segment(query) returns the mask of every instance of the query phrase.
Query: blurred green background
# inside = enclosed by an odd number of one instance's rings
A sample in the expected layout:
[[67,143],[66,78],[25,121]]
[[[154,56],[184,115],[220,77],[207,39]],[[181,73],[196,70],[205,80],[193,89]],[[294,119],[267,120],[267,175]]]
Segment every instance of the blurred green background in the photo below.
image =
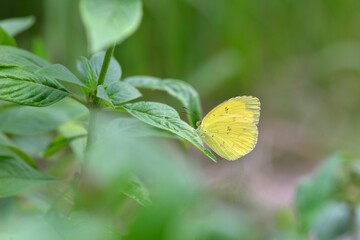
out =
[[[203,159],[195,162],[204,170],[204,182],[224,200],[230,203],[244,202],[253,207],[271,211],[289,206],[293,198],[294,189],[299,178],[312,171],[315,166],[327,156],[338,151],[347,151],[356,156],[360,156],[360,110],[360,0],[311,0],[306,1],[286,0],[167,0],[144,0],[144,14],[140,28],[129,38],[117,47],[115,55],[123,68],[123,76],[140,75],[149,75],[165,78],[177,78],[188,82],[199,92],[205,112],[230,97],[241,95],[252,95],[258,97],[262,104],[258,145],[252,153],[237,162],[221,162],[215,165]],[[76,69],[75,62],[78,56],[88,56],[85,33],[79,17],[78,1],[70,0],[16,0],[1,0],[0,5],[0,19],[33,15],[36,19],[35,25],[29,30],[16,37],[19,46],[39,54],[55,63],[61,63],[72,69]],[[194,151],[198,159],[202,157]]]

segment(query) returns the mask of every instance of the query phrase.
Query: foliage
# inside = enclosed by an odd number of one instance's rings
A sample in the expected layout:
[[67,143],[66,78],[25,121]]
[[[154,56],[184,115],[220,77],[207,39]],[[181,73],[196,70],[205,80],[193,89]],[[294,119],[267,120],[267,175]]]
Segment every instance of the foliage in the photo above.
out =
[[[114,55],[114,46],[124,41],[139,27],[143,12],[141,0],[80,0],[80,13],[87,35],[91,56],[78,58],[76,67],[66,64],[52,63],[39,57],[35,54],[18,48],[14,37],[33,25],[34,17],[0,20],[0,146],[0,239],[128,239],[210,239],[306,239],[310,237],[325,239],[354,235],[360,221],[359,160],[340,153],[327,159],[317,172],[301,181],[296,192],[294,210],[279,212],[270,234],[266,227],[259,229],[264,220],[242,209],[218,199],[203,186],[200,176],[185,153],[169,143],[170,139],[189,143],[215,162],[217,158],[205,147],[196,132],[196,123],[202,116],[200,96],[193,86],[181,80],[139,75],[124,77],[122,68]],[[280,61],[287,61],[285,54],[277,49],[289,48],[293,51],[302,47],[302,40],[294,44],[281,42],[277,28],[269,28],[265,33],[274,48],[266,48],[264,59],[252,57],[264,48],[261,22],[262,10],[254,15],[253,26],[241,34],[227,37],[239,24],[246,27],[246,21],[237,21],[258,4],[232,3],[241,7],[241,15],[233,5],[219,2],[206,5],[207,12],[200,1],[185,1],[181,4],[203,13],[208,22],[199,21],[190,35],[184,27],[187,22],[171,21],[177,17],[172,10],[179,1],[144,2],[147,12],[155,11],[153,19],[167,32],[150,32],[144,37],[126,42],[121,49],[122,67],[132,65],[131,72],[145,61],[156,70],[156,64],[148,60],[154,55],[165,62],[170,58],[177,59],[166,64],[166,70],[161,75],[183,76],[179,69],[185,70],[187,65],[199,67],[198,71],[189,68],[190,82],[204,94],[216,99],[220,80],[241,76],[240,86],[252,86],[257,81],[252,81],[265,60],[270,70]],[[217,48],[211,38],[206,42],[198,40],[205,34],[196,27],[203,28],[211,24],[210,31],[219,32],[220,42],[236,48],[218,52],[206,60],[204,52]],[[147,98],[154,92],[166,93],[185,108],[188,122],[184,121],[174,107]],[[232,20],[230,26],[223,28],[221,18],[211,14],[216,8],[223,9]],[[298,14],[283,22],[282,16],[270,17],[271,21],[301,25]],[[144,50],[140,46],[149,40],[162,47],[161,51],[154,47]],[[140,59],[128,52],[143,51],[148,58]],[[70,33],[66,45],[69,49],[77,44]],[[168,20],[157,14],[166,5]],[[324,72],[330,64],[319,55],[317,61],[324,64]],[[284,8],[297,9],[297,3],[288,2]],[[181,47],[187,40],[194,44],[188,50]],[[297,28],[289,30],[288,35],[296,35]],[[279,54],[278,61],[266,60]],[[309,32],[307,39],[316,43]],[[237,94],[244,89],[234,88]],[[243,64],[250,67],[238,69]],[[185,65],[185,58],[192,59]],[[249,61],[243,63],[243,55]]]
[[360,210],[359,206],[360,200],[360,184],[359,161],[351,157],[344,154],[336,154],[325,161],[324,163],[313,176],[304,179],[300,182],[295,199],[297,216],[299,221],[299,227],[303,233],[311,232],[317,239],[334,239],[349,232],[356,231],[357,226],[355,225],[360,215]]

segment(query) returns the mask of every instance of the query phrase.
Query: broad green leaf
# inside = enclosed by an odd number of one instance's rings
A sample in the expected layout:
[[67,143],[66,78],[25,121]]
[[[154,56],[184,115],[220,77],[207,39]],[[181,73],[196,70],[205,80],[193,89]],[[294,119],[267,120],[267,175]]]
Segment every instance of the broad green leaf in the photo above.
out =
[[7,32],[3,30],[4,29],[0,27],[0,45],[15,46],[16,46],[16,42],[15,41]]
[[18,106],[10,108],[2,109],[0,112],[0,130],[1,130],[7,133],[23,135],[29,135],[47,132],[48,131],[53,130],[70,121],[77,118],[82,117],[88,114],[88,110],[81,104],[71,99],[64,99],[64,100],[53,105],[46,107],[42,108],[23,106]]
[[176,110],[167,105],[159,103],[153,102],[138,102],[136,103],[123,104],[122,108],[135,117],[144,122],[151,125],[171,132],[188,141],[210,158],[214,161],[216,161],[216,157],[207,149],[204,146],[200,138],[195,129],[190,126],[185,122],[181,120]]
[[64,66],[60,64],[55,64],[40,69],[35,72],[35,74],[46,77],[51,78],[53,78],[62,81],[71,83],[82,87],[86,87],[86,85],[79,80],[73,73]]
[[[119,81],[121,77],[122,71],[121,67],[117,60],[113,57],[112,56],[106,73],[106,74],[104,82],[104,85],[108,85],[114,82],[115,82]],[[97,78],[98,79],[100,74],[104,59],[106,53],[103,51],[93,55],[90,60],[95,70]]]
[[117,44],[121,42],[133,33],[139,25],[142,17],[142,5],[141,0],[81,0],[80,5],[80,10],[83,22],[84,23],[90,45],[91,52],[95,52],[104,49],[113,44]]
[[34,71],[39,69],[50,65],[50,63],[49,63],[35,55],[27,51],[12,47],[8,46],[0,46],[0,66],[6,66],[4,67],[13,66],[24,67],[28,70],[30,70]]
[[54,178],[47,176],[40,172],[32,168],[23,162],[14,159],[9,157],[4,156],[0,156],[0,197],[6,197],[13,196],[21,192],[40,185],[51,183],[57,181]]
[[6,147],[18,156],[23,159],[26,163],[35,168],[37,168],[37,165],[34,159],[33,159],[26,153],[18,147],[5,135],[1,132],[0,133],[0,146],[2,146]]
[[119,82],[114,82],[104,87],[103,85],[98,86],[97,91],[97,97],[98,97],[106,101],[109,105],[113,107],[137,98],[141,96],[141,93],[135,88],[131,85],[124,82],[123,82],[117,81]]
[[18,67],[0,67],[0,100],[10,101],[21,105],[36,106],[40,107],[47,106],[59,101],[69,95],[69,92],[62,87],[55,79],[47,78],[33,74]]
[[35,22],[35,18],[33,16],[29,16],[27,17],[13,18],[1,20],[0,23],[0,27],[4,29],[10,36],[14,36],[26,30],[31,27],[34,23]]
[[201,108],[200,101],[198,94],[189,84],[183,81],[171,79],[167,79],[163,80],[157,78],[146,76],[135,76],[124,79],[124,81],[138,88],[146,88],[148,89],[165,91],[172,96],[178,99],[184,106],[187,110],[188,119],[192,126],[196,128],[196,122],[202,118],[202,112]]

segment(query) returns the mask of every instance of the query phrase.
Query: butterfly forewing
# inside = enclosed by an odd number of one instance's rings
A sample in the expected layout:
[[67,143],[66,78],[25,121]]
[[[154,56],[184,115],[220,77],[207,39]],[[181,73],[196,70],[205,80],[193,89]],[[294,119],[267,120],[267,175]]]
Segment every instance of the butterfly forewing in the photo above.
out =
[[256,144],[258,135],[257,124],[259,120],[260,110],[260,103],[258,99],[254,97],[242,96],[244,97],[235,97],[217,106],[205,116],[200,126],[199,131],[205,143],[213,149],[217,154],[226,159],[231,160],[235,160],[243,156],[252,150]]

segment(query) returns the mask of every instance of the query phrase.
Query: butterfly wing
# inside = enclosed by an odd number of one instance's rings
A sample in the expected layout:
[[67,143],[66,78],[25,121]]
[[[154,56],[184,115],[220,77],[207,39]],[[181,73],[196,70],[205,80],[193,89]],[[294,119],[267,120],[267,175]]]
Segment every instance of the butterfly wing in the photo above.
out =
[[198,130],[200,135],[206,144],[210,147],[220,156],[228,160],[235,160],[249,153],[255,146],[257,141],[258,133],[257,125],[259,121],[260,111],[260,102],[257,98],[248,96],[230,98],[229,100],[222,103],[208,113],[203,120]]

